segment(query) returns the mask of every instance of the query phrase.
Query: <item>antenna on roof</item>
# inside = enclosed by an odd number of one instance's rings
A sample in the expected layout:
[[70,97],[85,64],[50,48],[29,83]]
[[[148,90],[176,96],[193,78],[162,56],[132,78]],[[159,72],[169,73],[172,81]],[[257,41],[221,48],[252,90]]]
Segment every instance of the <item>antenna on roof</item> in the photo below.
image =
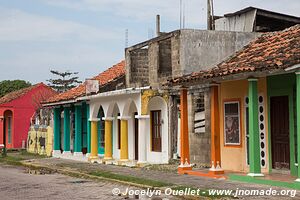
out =
[[129,32],[127,28],[125,31],[125,48],[129,47],[128,46],[128,42]]
[[183,2],[183,17],[182,21],[184,21],[182,23],[183,27],[182,27],[184,30],[185,26],[185,2]]
[[212,23],[212,30],[215,30],[215,26],[214,13],[214,4],[213,0],[211,0],[211,13],[212,17],[211,15],[212,21],[211,20]]
[[207,29],[209,30],[213,30],[215,29],[214,20],[214,13],[213,0],[207,0]]
[[180,29],[182,29],[182,0],[180,0]]

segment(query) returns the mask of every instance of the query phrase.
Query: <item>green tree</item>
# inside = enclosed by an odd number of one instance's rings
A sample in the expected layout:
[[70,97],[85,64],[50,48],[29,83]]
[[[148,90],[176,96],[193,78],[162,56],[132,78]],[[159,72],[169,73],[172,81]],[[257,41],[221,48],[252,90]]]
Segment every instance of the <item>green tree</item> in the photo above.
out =
[[70,89],[75,87],[82,82],[78,80],[80,78],[77,76],[78,72],[74,72],[66,71],[62,72],[53,70],[50,70],[51,73],[59,77],[60,78],[55,79],[51,79],[47,80],[49,83],[48,85],[54,89],[58,92],[64,92]]
[[31,83],[27,81],[23,80],[5,80],[0,82],[0,97],[1,97],[7,94],[8,93],[25,88],[31,86]]

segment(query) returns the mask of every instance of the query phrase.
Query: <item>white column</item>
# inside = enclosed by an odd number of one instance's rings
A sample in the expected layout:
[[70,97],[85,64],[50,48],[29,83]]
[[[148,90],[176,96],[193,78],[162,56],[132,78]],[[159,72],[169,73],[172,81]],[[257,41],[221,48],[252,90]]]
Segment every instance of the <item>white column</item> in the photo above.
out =
[[147,144],[146,139],[147,141],[146,129],[147,131],[146,123],[149,118],[149,115],[138,115],[134,117],[138,119],[139,119],[138,126],[139,124],[138,132],[139,130],[138,145],[138,153],[139,151],[138,160],[138,164],[142,164],[148,162],[146,161],[147,149]]

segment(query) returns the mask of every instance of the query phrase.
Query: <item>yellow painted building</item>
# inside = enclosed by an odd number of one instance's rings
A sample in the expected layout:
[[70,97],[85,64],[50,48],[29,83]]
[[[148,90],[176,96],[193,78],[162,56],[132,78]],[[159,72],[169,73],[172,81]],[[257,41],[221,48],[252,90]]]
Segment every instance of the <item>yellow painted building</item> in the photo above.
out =
[[[232,81],[222,82],[220,85],[220,97],[219,101],[220,109],[220,130],[221,158],[222,168],[225,170],[245,172],[249,172],[249,166],[247,163],[247,153],[246,120],[246,112],[247,104],[246,100],[248,95],[248,80],[240,80],[236,81]],[[239,144],[230,145],[225,142],[224,109],[224,105],[229,102],[238,102],[239,106],[239,120],[240,140]],[[262,172],[268,172],[268,151],[268,144],[266,140],[268,131],[268,116],[266,112],[267,110],[267,85],[266,78],[260,78],[258,81],[258,95],[263,97],[263,106],[265,109],[263,110],[264,120],[264,136],[265,144],[263,149],[265,157],[264,161],[264,165],[262,165]]]
[[40,155],[45,155],[50,156],[52,155],[53,145],[53,128],[49,126],[46,128],[38,128],[36,131],[35,129],[32,125],[28,133],[27,146],[27,151],[31,153],[36,153]]

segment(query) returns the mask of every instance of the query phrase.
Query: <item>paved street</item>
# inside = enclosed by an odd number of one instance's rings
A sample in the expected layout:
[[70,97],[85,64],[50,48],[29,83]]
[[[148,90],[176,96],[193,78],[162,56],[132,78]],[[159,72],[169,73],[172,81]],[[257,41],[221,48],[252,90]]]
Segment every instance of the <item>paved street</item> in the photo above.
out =
[[[137,191],[141,191],[141,189],[107,181],[98,181],[76,178],[54,173],[56,174],[46,174],[42,175],[30,174],[25,168],[21,167],[2,165],[0,165],[0,200],[33,200],[38,199],[64,200],[73,199],[71,200],[94,199],[102,199],[109,200],[114,199],[118,200],[125,199],[139,199],[132,195],[113,196],[112,192],[115,187],[118,192],[125,192],[127,188]],[[291,199],[291,197],[277,196],[245,196],[241,199]],[[163,194],[156,198],[140,197],[140,199],[153,199],[157,200],[178,199],[180,198],[171,197]],[[263,189],[268,187],[259,185],[257,188]],[[199,183],[208,181],[203,180],[198,182]],[[299,197],[297,196],[292,199],[299,199]],[[211,184],[215,186],[220,184]],[[240,186],[244,185],[241,182]],[[131,169],[125,168],[129,171]],[[225,186],[226,182],[222,185]],[[228,197],[223,199],[229,199]],[[194,177],[195,181],[196,177]]]
[[[71,200],[94,199],[103,199],[107,200],[116,199],[125,199],[125,196],[113,196],[112,191],[113,188],[119,188],[123,192],[128,186],[118,184],[109,182],[95,182],[88,180],[79,179],[58,174],[34,175],[28,173],[22,168],[13,168],[9,166],[4,166],[0,165],[0,200],[33,200],[37,199],[42,200],[46,199],[57,200],[66,200],[73,199]],[[131,195],[129,199],[134,199]]]
[[[154,170],[147,170],[143,168],[135,168],[123,167],[112,165],[97,164],[93,164],[85,162],[81,162],[64,159],[49,158],[47,159],[37,159],[30,162],[44,166],[48,166],[55,169],[68,167],[69,168],[78,171],[90,172],[99,170],[108,171],[113,173],[125,175],[145,178],[147,179],[163,181],[169,183],[175,183],[179,185],[184,185],[198,188],[207,189],[234,189],[238,188],[249,189],[269,189],[271,186],[258,184],[240,182],[228,180],[213,179],[204,177],[194,176],[180,175],[176,172],[170,172]],[[272,188],[278,189],[282,189],[284,188],[274,187]]]

